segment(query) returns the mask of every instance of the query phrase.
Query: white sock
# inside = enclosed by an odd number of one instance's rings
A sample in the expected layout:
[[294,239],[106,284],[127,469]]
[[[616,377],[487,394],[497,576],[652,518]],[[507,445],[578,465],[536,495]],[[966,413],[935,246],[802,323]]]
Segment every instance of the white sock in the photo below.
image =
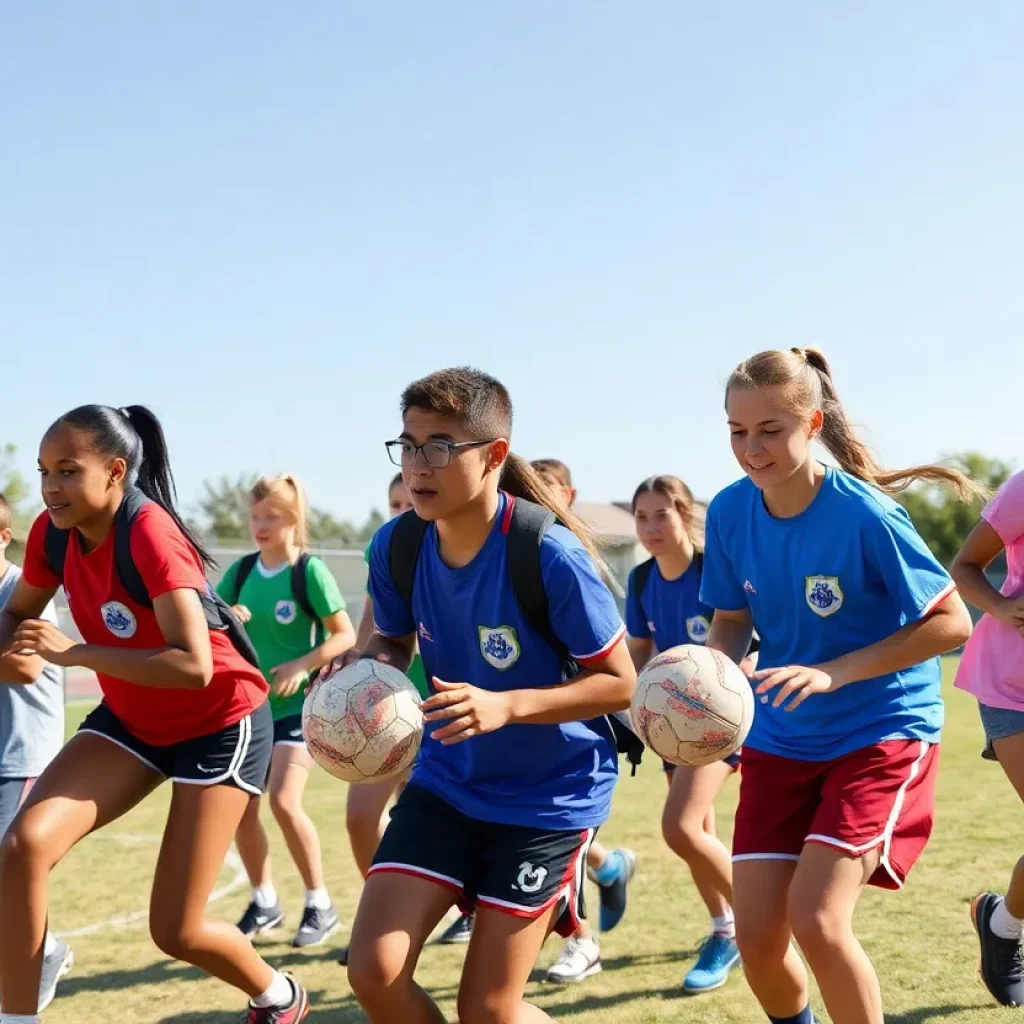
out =
[[305,895],[305,906],[321,910],[328,910],[331,906],[331,901],[328,892],[324,887],[317,889],[307,889]]
[[262,909],[268,909],[277,905],[278,901],[278,897],[275,887],[271,882],[266,885],[256,887],[253,891],[253,902]]
[[0,1013],[0,1024],[41,1024],[39,1016],[35,1015],[20,1015]]
[[1000,899],[990,918],[990,929],[996,935],[1004,939],[1019,940],[1022,936],[1022,920],[1012,916],[1006,908],[1005,901]]
[[285,1007],[290,1005],[295,997],[295,991],[292,984],[288,978],[279,972],[275,971],[270,987],[261,995],[251,1001],[252,1006],[259,1008],[276,1007]]
[[44,947],[44,957],[50,956],[55,952],[58,947],[58,944],[55,936],[51,932],[47,931]]
[[735,920],[732,910],[728,909],[724,915],[711,917],[713,933],[727,938],[734,939],[736,934],[735,927]]

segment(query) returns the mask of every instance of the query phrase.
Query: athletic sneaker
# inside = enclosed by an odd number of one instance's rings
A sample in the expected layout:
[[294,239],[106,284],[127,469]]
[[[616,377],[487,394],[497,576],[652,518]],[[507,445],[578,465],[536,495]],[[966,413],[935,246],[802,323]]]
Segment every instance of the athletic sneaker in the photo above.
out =
[[[600,901],[599,927],[602,932],[609,932],[619,924],[625,913],[627,905],[628,886],[635,873],[637,859],[635,853],[627,849],[621,848],[609,852],[608,862],[602,870],[588,869],[588,877],[598,885]],[[606,882],[601,881],[603,870],[610,866],[617,869],[613,879]]]
[[335,933],[339,927],[339,919],[333,905],[325,909],[306,906],[304,910],[299,928],[292,942],[293,947],[302,948],[319,944]]
[[350,947],[347,945],[340,948],[338,952],[337,963],[344,967],[348,966],[349,953]]
[[697,994],[717,989],[725,984],[732,969],[740,960],[740,955],[735,939],[712,933],[703,943],[695,966],[688,972],[683,982],[683,988],[686,992]]
[[70,972],[74,962],[74,954],[70,947],[60,939],[56,939],[56,946],[50,955],[44,957],[43,961],[37,1013],[41,1014],[43,1010],[48,1007],[55,997],[58,981]]
[[264,934],[277,928],[283,923],[285,916],[279,902],[269,908],[260,907],[254,900],[249,905],[237,925],[242,934],[249,938]]
[[558,959],[547,971],[546,978],[548,982],[560,984],[579,982],[602,971],[599,943],[592,939],[582,940],[571,936],[567,941]]
[[286,976],[293,987],[294,997],[291,1003],[285,1007],[269,1007],[265,1008],[249,1006],[240,1024],[298,1024],[306,1019],[309,1013],[310,1007],[308,992],[290,976]]
[[448,927],[438,940],[442,944],[461,944],[470,942],[472,931],[473,915],[461,915]]
[[1003,938],[995,934],[990,927],[991,916],[1003,898],[994,893],[982,893],[975,898],[971,905],[971,916],[980,941],[981,956],[980,971],[983,981],[993,997],[1001,1006],[1024,1006],[1024,959],[1020,940]]

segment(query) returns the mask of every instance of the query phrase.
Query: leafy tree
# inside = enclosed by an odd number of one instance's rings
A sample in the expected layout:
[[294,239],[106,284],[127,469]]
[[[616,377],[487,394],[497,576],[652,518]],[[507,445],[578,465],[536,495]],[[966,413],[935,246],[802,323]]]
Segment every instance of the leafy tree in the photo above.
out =
[[[950,489],[930,484],[914,485],[896,498],[907,509],[916,528],[937,558],[945,565],[949,565],[978,521],[982,504],[980,500],[967,504],[960,501]],[[995,491],[1013,472],[1012,466],[1001,460],[988,458],[978,453],[968,452],[959,454],[949,459],[948,464],[953,466],[990,491]],[[993,571],[1005,570],[1002,564],[993,563]]]
[[22,547],[33,517],[33,504],[30,485],[14,465],[17,450],[14,444],[0,444],[0,493],[4,496],[11,508],[13,523],[14,542],[7,554],[20,562]]

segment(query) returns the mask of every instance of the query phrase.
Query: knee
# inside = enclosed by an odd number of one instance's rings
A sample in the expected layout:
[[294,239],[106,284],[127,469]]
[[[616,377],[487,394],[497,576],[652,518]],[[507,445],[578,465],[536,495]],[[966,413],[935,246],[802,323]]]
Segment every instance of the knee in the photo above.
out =
[[190,963],[201,944],[202,921],[192,923],[182,919],[180,915],[165,913],[151,908],[150,917],[150,932],[155,945],[166,955],[173,959]]
[[789,936],[786,923],[764,918],[751,919],[737,913],[736,926],[736,939],[744,964],[755,967],[759,964],[776,964],[784,958],[789,946]]
[[370,832],[377,832],[382,815],[382,811],[378,808],[370,806],[359,801],[350,800],[346,810],[346,827],[349,835],[363,836]]
[[459,991],[457,1006],[457,1018],[460,1024],[509,1024],[516,1019],[516,1015],[521,1004],[521,998],[514,999],[510,1005],[508,999],[501,993],[475,990],[470,986]]
[[51,829],[41,822],[27,819],[16,819],[0,842],[0,871],[20,871],[36,869],[50,870],[61,857],[55,851],[55,839]]
[[685,818],[681,819],[677,816],[672,814],[666,809],[662,817],[662,835],[668,846],[679,856],[685,860],[689,860],[697,851],[700,839],[703,835],[703,822],[694,822]]
[[275,819],[279,822],[292,820],[301,813],[301,800],[284,791],[278,791],[270,793],[270,808]]
[[354,943],[350,946],[347,972],[349,983],[357,999],[363,1007],[375,1005],[383,998],[401,981],[403,973],[403,963],[393,962],[379,949],[372,943]]
[[830,954],[842,945],[846,936],[850,931],[851,922],[843,916],[823,905],[820,900],[808,899],[795,892],[790,898],[789,915],[793,936],[806,955],[813,956],[817,952]]

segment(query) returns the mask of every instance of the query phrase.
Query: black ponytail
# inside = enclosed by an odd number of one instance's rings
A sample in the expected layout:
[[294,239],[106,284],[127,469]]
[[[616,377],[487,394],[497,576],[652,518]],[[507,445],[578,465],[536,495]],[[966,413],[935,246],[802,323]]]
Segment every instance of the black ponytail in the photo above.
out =
[[100,405],[84,405],[62,416],[54,425],[64,424],[87,433],[92,437],[95,450],[104,456],[123,459],[127,467],[125,487],[135,486],[169,514],[207,568],[214,568],[216,564],[196,534],[182,519],[176,508],[176,490],[170,466],[166,439],[161,425],[154,413],[145,406],[137,405],[119,409]]

